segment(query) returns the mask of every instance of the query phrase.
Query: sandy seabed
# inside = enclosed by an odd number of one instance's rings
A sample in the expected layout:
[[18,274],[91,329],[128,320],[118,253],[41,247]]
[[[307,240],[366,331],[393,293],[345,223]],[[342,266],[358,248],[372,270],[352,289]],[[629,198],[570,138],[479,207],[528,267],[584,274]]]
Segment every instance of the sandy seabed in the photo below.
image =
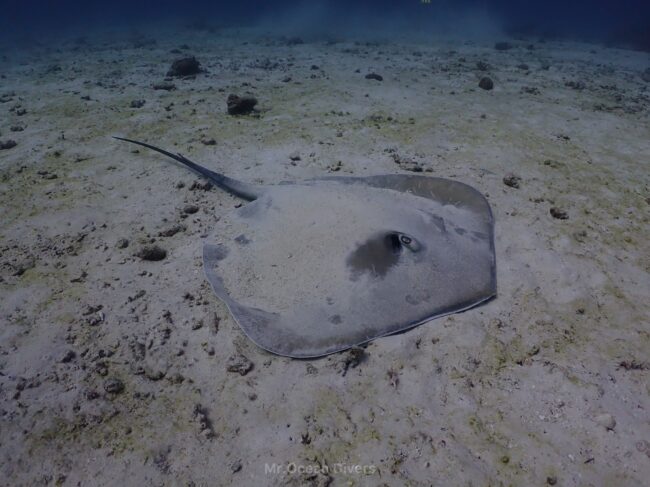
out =
[[[0,142],[7,146],[0,154],[0,485],[485,485],[640,486],[650,478],[650,224],[650,77],[647,53],[578,43],[513,39],[357,42],[349,40],[296,43],[246,29],[213,31],[182,30],[173,35],[84,39],[7,50],[0,79]],[[201,241],[217,220],[242,202],[205,185],[196,176],[156,155],[113,140],[111,134],[132,137],[165,147],[241,180],[267,184],[322,176],[420,172],[467,182],[488,196],[496,219],[498,297],[483,306],[430,322],[401,335],[375,340],[364,349],[305,362],[270,355],[250,343],[212,292],[202,272]],[[174,90],[156,90],[173,59],[194,54],[206,71],[192,78],[173,78]],[[225,112],[229,93],[258,97],[258,113],[234,117]],[[153,242],[168,252],[162,261],[143,261],[134,254]],[[493,79],[493,90],[478,88],[484,75]],[[493,42],[506,40],[513,48],[496,51]],[[384,80],[365,78],[375,72]]]

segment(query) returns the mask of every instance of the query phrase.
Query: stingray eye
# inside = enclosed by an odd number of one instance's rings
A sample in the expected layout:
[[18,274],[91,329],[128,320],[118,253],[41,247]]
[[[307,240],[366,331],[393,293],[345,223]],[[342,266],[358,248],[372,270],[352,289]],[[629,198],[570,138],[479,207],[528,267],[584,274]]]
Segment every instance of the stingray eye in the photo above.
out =
[[399,241],[402,246],[408,249],[413,252],[417,252],[422,248],[418,241],[414,238],[408,235],[404,234],[399,234]]
[[393,254],[398,254],[405,249],[415,252],[419,251],[421,247],[419,243],[412,237],[408,235],[398,232],[392,232],[387,234],[385,240],[387,248],[391,250]]

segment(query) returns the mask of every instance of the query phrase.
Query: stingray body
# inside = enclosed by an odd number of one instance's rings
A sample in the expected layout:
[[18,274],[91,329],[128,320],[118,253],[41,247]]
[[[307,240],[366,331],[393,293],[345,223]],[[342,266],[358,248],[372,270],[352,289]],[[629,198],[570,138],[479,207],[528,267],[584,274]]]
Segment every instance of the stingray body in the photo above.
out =
[[407,175],[385,175],[365,177],[333,177],[261,187],[234,180],[204,168],[181,156],[138,141],[120,139],[148,147],[176,159],[228,191],[250,202],[222,218],[204,244],[203,256],[206,275],[216,294],[226,305],[245,333],[259,346],[273,353],[296,358],[318,357],[359,345],[378,337],[402,331],[437,317],[470,308],[494,296],[496,289],[493,219],[489,205],[480,193],[466,184],[441,178]]

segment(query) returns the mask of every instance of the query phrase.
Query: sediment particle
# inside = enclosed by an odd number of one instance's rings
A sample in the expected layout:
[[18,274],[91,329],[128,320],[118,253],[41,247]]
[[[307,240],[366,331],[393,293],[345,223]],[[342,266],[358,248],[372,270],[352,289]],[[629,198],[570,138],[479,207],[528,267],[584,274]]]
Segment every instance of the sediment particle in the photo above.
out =
[[104,389],[107,393],[114,394],[118,394],[124,391],[124,385],[122,381],[116,378],[108,378],[104,383]]
[[227,367],[227,371],[232,372],[238,373],[242,376],[246,375],[253,369],[254,365],[248,358],[241,354],[238,353],[231,356],[228,361]]
[[233,115],[241,115],[250,113],[258,102],[255,97],[249,96],[240,97],[234,94],[230,94],[227,99],[227,108],[228,114]]
[[478,86],[483,89],[486,90],[492,90],[494,86],[494,84],[491,78],[486,76],[487,77],[482,77],[480,81]]
[[511,173],[508,173],[503,179],[503,183],[508,186],[517,189],[520,187],[521,177]]
[[156,245],[148,245],[141,248],[136,255],[143,260],[150,261],[159,261],[164,259],[167,254],[166,250]]
[[0,141],[0,150],[7,150],[15,147],[17,144],[14,140],[10,139],[5,141]]
[[568,212],[564,210],[557,207],[554,207],[550,208],[550,213],[553,218],[563,220],[567,220],[569,217]]
[[195,57],[191,57],[184,58],[176,60],[172,63],[171,67],[167,73],[167,76],[179,77],[195,75],[201,72],[199,61]]
[[167,82],[161,82],[157,83],[153,83],[152,88],[155,90],[160,90],[171,91],[176,89],[176,87],[173,83]]

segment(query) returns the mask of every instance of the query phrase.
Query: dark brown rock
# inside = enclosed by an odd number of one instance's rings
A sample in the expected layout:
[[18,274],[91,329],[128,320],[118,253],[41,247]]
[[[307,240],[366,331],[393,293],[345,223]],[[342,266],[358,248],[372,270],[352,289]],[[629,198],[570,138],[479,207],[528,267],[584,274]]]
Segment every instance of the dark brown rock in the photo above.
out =
[[516,189],[520,187],[521,177],[518,176],[511,173],[508,173],[503,179],[503,183],[508,186]]
[[247,374],[253,369],[254,365],[248,358],[241,354],[238,353],[233,355],[229,358],[227,366],[227,370],[230,372],[238,373],[243,376]]
[[563,220],[567,220],[569,217],[568,213],[564,210],[556,207],[552,207],[551,209],[550,207],[550,213],[552,217],[558,219]]
[[173,83],[167,82],[162,82],[158,83],[154,83],[152,86],[154,90],[160,90],[171,91],[176,89],[176,87]]
[[114,394],[118,394],[124,391],[124,385],[122,381],[116,378],[108,378],[104,383],[104,389],[107,393]]
[[167,251],[156,245],[146,245],[140,249],[136,255],[143,260],[150,261],[158,261],[162,260],[167,256]]
[[7,150],[15,147],[18,144],[13,140],[10,139],[5,141],[0,141],[0,150]]
[[189,57],[185,58],[179,59],[173,62],[171,67],[166,76],[181,77],[195,75],[201,72],[200,65],[199,61],[194,57]]
[[230,115],[240,115],[250,113],[258,102],[256,98],[249,96],[240,97],[234,94],[229,94],[227,101],[227,110]]
[[494,86],[494,84],[491,78],[486,76],[486,77],[481,78],[479,82],[479,87],[485,90],[492,90]]

